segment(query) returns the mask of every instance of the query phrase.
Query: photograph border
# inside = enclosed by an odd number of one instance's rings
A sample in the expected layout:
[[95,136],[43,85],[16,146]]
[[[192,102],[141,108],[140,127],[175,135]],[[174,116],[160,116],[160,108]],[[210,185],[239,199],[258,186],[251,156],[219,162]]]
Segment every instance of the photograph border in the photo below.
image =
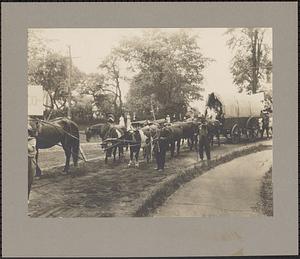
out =
[[[88,3],[40,3],[36,3],[1,3],[2,43],[2,201],[2,253],[3,257],[70,256],[121,256],[125,257],[144,256],[209,256],[242,255],[298,255],[298,130],[298,94],[297,23],[297,2],[181,2],[171,3],[166,2]],[[202,218],[198,217],[145,218],[31,218],[27,216],[27,132],[27,37],[27,28],[167,28],[252,27],[271,27],[273,31],[273,87],[274,109],[273,161],[274,217],[243,218],[234,216]]]

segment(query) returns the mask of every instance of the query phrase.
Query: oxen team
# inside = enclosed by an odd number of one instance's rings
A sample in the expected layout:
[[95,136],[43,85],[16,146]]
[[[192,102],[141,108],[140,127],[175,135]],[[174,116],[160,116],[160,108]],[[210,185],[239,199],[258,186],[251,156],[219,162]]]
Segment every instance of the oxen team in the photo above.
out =
[[113,160],[116,161],[117,150],[120,159],[124,154],[124,148],[129,149],[130,153],[130,160],[128,166],[139,166],[139,161],[141,150],[143,151],[143,158],[149,162],[153,153],[155,156],[158,170],[163,170],[164,168],[165,154],[168,149],[172,157],[179,154],[181,144],[186,140],[190,150],[194,148],[198,150],[197,144],[198,140],[199,130],[205,121],[194,120],[188,121],[180,121],[171,123],[167,122],[160,124],[153,122],[152,123],[148,122],[143,127],[132,127],[132,125],[122,125],[114,124],[112,120],[108,120],[107,123],[101,123],[88,127],[85,132],[87,142],[93,137],[98,136],[102,139],[102,148],[106,151],[105,162],[107,163],[109,157],[113,156]]

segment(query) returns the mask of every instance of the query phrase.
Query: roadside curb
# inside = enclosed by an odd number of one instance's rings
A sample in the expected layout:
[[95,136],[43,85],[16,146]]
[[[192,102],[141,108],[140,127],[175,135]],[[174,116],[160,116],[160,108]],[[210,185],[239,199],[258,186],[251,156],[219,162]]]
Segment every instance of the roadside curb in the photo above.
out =
[[195,163],[179,173],[175,175],[170,176],[166,181],[154,189],[147,197],[140,201],[140,205],[133,215],[133,216],[138,217],[142,217],[147,216],[153,212],[157,208],[162,205],[167,198],[172,194],[182,185],[201,175],[211,169],[219,165],[230,161],[236,158],[247,155],[251,153],[262,151],[271,147],[271,145],[261,144],[261,143],[257,145],[240,147],[226,154],[218,156],[211,160],[210,166],[208,166],[200,162]]

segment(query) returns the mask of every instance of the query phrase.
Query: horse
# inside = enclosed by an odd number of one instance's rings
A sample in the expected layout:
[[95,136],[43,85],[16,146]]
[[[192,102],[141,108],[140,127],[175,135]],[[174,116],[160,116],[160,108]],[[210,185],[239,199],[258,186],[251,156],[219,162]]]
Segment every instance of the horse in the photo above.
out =
[[124,138],[125,140],[126,127],[108,123],[99,123],[101,124],[96,124],[89,127],[85,130],[85,133],[87,142],[89,142],[91,138],[97,135],[101,138],[103,142],[101,147],[106,149],[105,163],[109,162],[108,161],[108,157],[110,157],[113,153],[113,160],[115,163],[116,159],[116,152],[118,148],[119,154],[119,160],[123,153],[123,149],[126,144],[125,145]]
[[36,176],[41,176],[41,170],[38,165],[38,161],[39,149],[47,149],[52,147],[56,145],[61,145],[65,151],[66,160],[63,172],[69,173],[70,161],[71,155],[72,155],[74,166],[77,167],[78,165],[79,151],[80,144],[79,135],[79,129],[77,124],[69,119],[62,117],[61,117],[47,121],[31,118],[29,120],[29,124],[33,132],[35,132],[36,144],[36,164],[37,162],[36,171]]

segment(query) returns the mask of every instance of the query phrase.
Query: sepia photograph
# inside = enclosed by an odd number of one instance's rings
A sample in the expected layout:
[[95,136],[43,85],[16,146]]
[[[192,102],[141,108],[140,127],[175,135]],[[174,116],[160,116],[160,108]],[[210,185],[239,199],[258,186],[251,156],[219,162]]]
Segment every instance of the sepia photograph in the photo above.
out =
[[29,28],[27,32],[28,84],[28,216],[36,218],[119,217],[203,217],[236,216],[246,217],[273,216],[272,139],[273,132],[272,51],[272,28],[252,27],[248,28]]
[[286,256],[299,254],[298,241],[298,115],[297,2],[224,2],[69,2],[1,3],[1,61],[2,175],[2,257],[159,257]]

